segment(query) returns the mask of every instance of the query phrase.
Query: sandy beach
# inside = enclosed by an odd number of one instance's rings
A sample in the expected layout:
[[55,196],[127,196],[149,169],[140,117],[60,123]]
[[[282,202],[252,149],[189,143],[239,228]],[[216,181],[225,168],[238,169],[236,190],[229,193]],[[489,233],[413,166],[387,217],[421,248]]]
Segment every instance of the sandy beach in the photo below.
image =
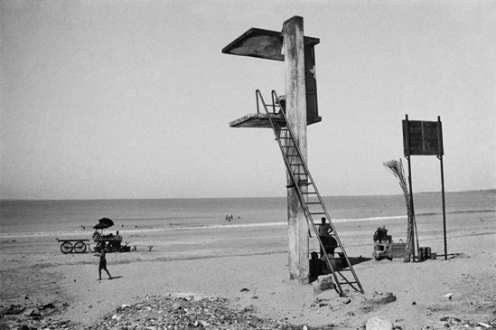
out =
[[[0,0],[0,330],[424,330],[496,330],[496,0],[404,1],[294,0],[290,1],[56,0]],[[373,233],[384,226],[395,243],[406,243],[408,218],[415,219],[416,251],[431,251],[436,257],[404,263],[403,257],[375,260]],[[321,254],[337,252],[332,260],[360,290],[348,285],[335,290],[329,274],[308,285],[290,279],[306,277],[306,271],[296,274],[320,250],[319,233],[324,237]],[[93,233],[119,235],[126,249],[117,248],[99,257]],[[77,252],[60,246],[69,240],[80,243]],[[307,252],[305,220],[313,232]],[[99,279],[99,262],[109,269]]]
[[[373,247],[371,237],[377,225],[372,222],[341,224],[341,236],[350,257],[360,260],[354,267],[366,293],[365,296],[350,291],[345,302],[332,290],[316,295],[312,286],[290,282],[288,278],[286,225],[282,224],[220,228],[186,228],[174,230],[151,232],[124,238],[131,246],[136,246],[137,250],[127,253],[111,253],[107,255],[108,268],[114,280],[107,280],[106,274],[102,274],[103,280],[98,282],[98,261],[93,252],[63,255],[54,237],[19,238],[1,241],[1,297],[3,314],[11,305],[20,305],[28,309],[52,304],[55,308],[48,317],[53,320],[67,320],[78,329],[96,324],[118,307],[143,301],[148,296],[165,296],[176,294],[198,297],[219,297],[228,299],[231,307],[236,310],[247,310],[259,317],[282,321],[297,326],[313,328],[353,329],[360,328],[373,316],[387,317],[397,329],[443,329],[448,322],[453,329],[453,318],[460,321],[459,327],[487,329],[496,318],[496,229],[493,217],[479,220],[475,223],[454,223],[448,233],[448,261],[439,256],[443,253],[443,241],[439,224],[425,225],[419,228],[420,246],[429,246],[438,254],[437,259],[414,263],[403,263],[401,259],[377,261],[371,258]],[[3,315],[1,322],[14,327],[33,322],[30,316],[16,315]],[[396,301],[385,304],[367,304],[364,299],[389,292],[396,296]],[[388,227],[394,239],[404,235],[404,225]]]

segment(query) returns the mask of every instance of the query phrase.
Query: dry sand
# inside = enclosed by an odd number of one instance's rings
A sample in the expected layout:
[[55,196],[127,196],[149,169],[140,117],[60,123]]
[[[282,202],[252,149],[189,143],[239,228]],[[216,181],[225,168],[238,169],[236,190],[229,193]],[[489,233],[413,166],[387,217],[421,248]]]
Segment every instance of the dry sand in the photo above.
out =
[[[115,279],[98,281],[98,259],[91,253],[62,255],[55,237],[20,238],[1,242],[1,298],[3,307],[13,304],[37,305],[53,302],[66,304],[66,308],[50,317],[86,324],[94,323],[119,306],[143,300],[146,296],[185,293],[197,296],[214,296],[228,298],[235,309],[252,308],[257,316],[286,321],[292,324],[310,326],[335,325],[337,329],[357,329],[374,315],[384,316],[403,329],[424,329],[428,326],[435,329],[443,327],[442,318],[447,316],[484,323],[496,319],[496,229],[494,219],[481,220],[476,224],[456,224],[449,231],[448,252],[462,254],[418,263],[403,263],[400,259],[376,261],[370,258],[373,250],[371,237],[378,223],[357,223],[343,226],[341,238],[345,243],[349,257],[363,256],[363,262],[353,266],[367,294],[391,292],[398,298],[395,302],[382,305],[365,305],[359,294],[350,294],[351,301],[347,304],[342,303],[333,289],[316,296],[311,285],[302,285],[288,281],[286,229],[284,225],[260,227],[244,227],[220,229],[184,229],[145,233],[123,239],[138,248],[136,252],[107,254],[108,268]],[[420,233],[421,246],[431,246],[438,255],[443,253],[443,241],[439,230],[422,226]],[[405,228],[400,225],[390,231],[394,238],[401,237]],[[449,293],[453,294],[451,300],[444,296]],[[150,253],[148,245],[154,245]],[[321,305],[317,299],[325,299]]]

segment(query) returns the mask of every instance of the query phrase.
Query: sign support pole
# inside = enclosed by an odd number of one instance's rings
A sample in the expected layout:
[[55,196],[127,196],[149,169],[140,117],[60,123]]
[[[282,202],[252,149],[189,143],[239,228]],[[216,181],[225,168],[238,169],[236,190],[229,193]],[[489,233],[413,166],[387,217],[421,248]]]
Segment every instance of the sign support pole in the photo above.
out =
[[446,219],[445,196],[444,174],[443,159],[444,150],[443,152],[442,130],[442,127],[440,118],[438,115],[438,131],[439,151],[438,158],[440,161],[441,176],[442,192],[442,198],[443,220],[443,226],[444,248],[444,259],[447,260],[447,242]]
[[410,142],[410,131],[408,121],[408,115],[406,115],[407,129],[407,135],[408,143],[407,141],[408,149],[408,156],[406,157],[408,161],[408,177],[409,191],[410,195],[409,197],[411,214],[409,220],[408,218],[409,223],[410,233],[410,253],[413,258],[413,262],[415,262],[415,233],[414,220],[415,216],[413,196],[412,179],[411,161]]
[[[410,159],[412,155],[429,156],[436,156],[440,160],[441,174],[442,196],[443,222],[444,250],[445,261],[447,258],[447,245],[446,222],[445,190],[444,179],[444,171],[443,158],[444,152],[442,132],[442,123],[439,115],[437,122],[431,121],[409,121],[406,114],[406,118],[403,122],[403,134],[404,152],[405,156],[408,160],[410,195],[410,205],[412,209],[412,214],[414,214],[413,207],[413,195],[411,173],[411,161]],[[418,236],[415,220],[413,220],[415,235],[416,239],[417,251],[419,258],[421,262],[423,257],[420,252],[421,248],[419,247]]]
[[408,172],[409,172],[408,176],[410,195],[410,202],[411,216],[409,220],[408,218],[410,229],[410,252],[413,258],[413,262],[415,262],[415,255],[416,257],[415,250],[415,232],[414,219],[415,215],[414,208],[413,193],[411,171],[411,156],[407,156],[408,164]]

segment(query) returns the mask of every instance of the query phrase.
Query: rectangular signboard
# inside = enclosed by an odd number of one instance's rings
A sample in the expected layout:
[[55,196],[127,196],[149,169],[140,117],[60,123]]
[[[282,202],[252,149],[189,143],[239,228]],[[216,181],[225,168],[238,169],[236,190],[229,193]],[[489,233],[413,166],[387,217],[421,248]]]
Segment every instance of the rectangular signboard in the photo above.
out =
[[442,156],[444,152],[443,150],[442,135],[442,129],[440,120],[436,122],[432,121],[410,121],[407,119],[403,121],[403,131],[404,153],[405,156],[416,155],[431,155]]

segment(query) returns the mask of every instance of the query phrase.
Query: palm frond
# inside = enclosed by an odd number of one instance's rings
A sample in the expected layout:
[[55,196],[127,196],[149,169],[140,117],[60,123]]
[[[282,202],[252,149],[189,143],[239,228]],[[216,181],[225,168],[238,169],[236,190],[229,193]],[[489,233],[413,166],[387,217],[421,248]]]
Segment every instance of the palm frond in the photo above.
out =
[[404,170],[401,159],[399,160],[391,160],[383,163],[384,167],[394,175],[398,179],[399,183],[404,195],[407,211],[408,217],[407,240],[407,244],[404,258],[404,262],[409,262],[412,249],[413,225],[415,221],[414,218],[410,203],[410,196]]

